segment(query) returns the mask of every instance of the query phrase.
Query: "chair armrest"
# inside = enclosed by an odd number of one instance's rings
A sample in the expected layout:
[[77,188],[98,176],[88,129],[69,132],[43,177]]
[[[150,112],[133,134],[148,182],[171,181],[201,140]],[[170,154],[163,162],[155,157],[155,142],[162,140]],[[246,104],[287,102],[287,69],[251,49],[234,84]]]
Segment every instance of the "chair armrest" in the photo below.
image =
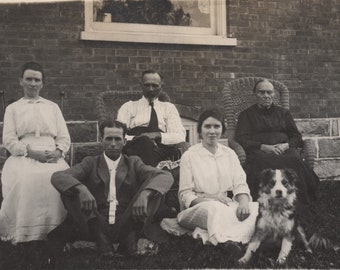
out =
[[242,166],[245,164],[246,160],[246,155],[244,150],[241,145],[234,140],[233,139],[229,139],[228,144],[229,142],[229,147],[235,151],[237,155]]
[[307,163],[311,168],[314,168],[314,165],[316,157],[316,149],[314,141],[310,139],[306,139],[304,142],[302,152],[303,150],[303,157]]

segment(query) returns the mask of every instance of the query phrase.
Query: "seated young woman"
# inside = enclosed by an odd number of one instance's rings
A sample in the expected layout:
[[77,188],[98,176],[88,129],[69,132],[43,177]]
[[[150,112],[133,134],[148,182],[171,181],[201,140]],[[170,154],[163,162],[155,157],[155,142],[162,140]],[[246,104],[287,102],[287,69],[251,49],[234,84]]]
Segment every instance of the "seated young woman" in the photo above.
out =
[[256,217],[258,212],[258,204],[252,201],[246,180],[246,176],[234,151],[228,147],[223,145],[218,142],[221,136],[226,129],[222,114],[218,111],[213,109],[204,111],[200,116],[198,124],[198,132],[202,141],[194,146],[190,147],[188,151],[184,153],[181,159],[180,168],[179,198],[182,210],[177,217],[178,222],[181,226],[194,231],[194,235],[198,235],[204,242],[216,245],[220,243],[232,243],[236,242],[247,243],[250,239],[254,230]]

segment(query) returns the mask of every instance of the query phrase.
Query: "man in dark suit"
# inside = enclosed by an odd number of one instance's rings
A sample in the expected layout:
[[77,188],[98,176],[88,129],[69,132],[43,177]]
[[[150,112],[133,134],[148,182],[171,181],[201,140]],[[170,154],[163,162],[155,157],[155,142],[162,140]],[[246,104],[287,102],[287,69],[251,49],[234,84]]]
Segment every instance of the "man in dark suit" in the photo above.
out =
[[[173,182],[172,174],[144,164],[139,157],[135,156],[128,157],[121,154],[125,142],[126,126],[118,121],[106,120],[100,126],[99,130],[102,138],[103,155],[85,157],[82,162],[64,171],[57,172],[52,175],[51,181],[53,185],[61,194],[64,205],[68,212],[68,217],[64,223],[70,223],[77,228],[82,238],[91,238],[96,241],[98,249],[105,256],[113,256],[112,243],[117,243],[126,248],[127,253],[133,253],[136,245],[136,234],[156,241],[162,230],[156,230],[153,222],[157,211],[162,203],[163,196],[170,188]],[[51,235],[58,233],[58,228]]]

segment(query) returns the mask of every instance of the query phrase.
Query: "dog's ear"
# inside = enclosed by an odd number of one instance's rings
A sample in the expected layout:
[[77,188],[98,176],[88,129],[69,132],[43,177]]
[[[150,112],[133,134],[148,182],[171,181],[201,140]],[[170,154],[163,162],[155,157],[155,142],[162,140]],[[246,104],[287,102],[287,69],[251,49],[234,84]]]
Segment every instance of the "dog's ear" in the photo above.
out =
[[272,179],[274,172],[274,170],[269,168],[267,169],[265,169],[260,172],[258,176],[260,187],[262,187],[268,184],[269,180]]
[[293,169],[287,168],[282,170],[287,179],[290,183],[295,184],[297,180],[297,176],[298,177],[296,173]]

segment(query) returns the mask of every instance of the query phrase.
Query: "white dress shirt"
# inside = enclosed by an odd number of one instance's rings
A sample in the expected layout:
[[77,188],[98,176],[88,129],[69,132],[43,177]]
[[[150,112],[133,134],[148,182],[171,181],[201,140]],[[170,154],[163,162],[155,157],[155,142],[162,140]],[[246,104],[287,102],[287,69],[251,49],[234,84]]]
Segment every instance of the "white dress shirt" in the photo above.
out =
[[115,222],[115,217],[116,207],[118,204],[118,202],[116,198],[116,183],[115,179],[116,173],[116,169],[118,165],[121,158],[121,156],[116,160],[114,161],[107,157],[104,152],[104,157],[108,166],[110,174],[110,181],[108,198],[109,206],[109,224],[114,224]]
[[221,144],[218,144],[218,148],[215,154],[213,154],[206,149],[201,142],[189,148],[181,157],[180,168],[179,199],[183,208],[189,208],[192,201],[199,197],[217,198],[221,196],[226,196],[227,191],[233,191],[234,197],[238,194],[243,193],[247,194],[250,198],[250,191],[246,181],[246,176],[244,171],[240,164],[237,156],[233,150]]
[[[181,119],[175,105],[169,102],[162,102],[157,99],[154,102],[154,108],[157,114],[158,120],[158,126],[161,131],[162,129],[161,138],[161,143],[167,145],[172,144],[176,144],[185,141],[186,133],[185,129],[182,124]],[[118,112],[117,120],[127,125],[127,129],[131,129],[135,127],[147,127],[149,124],[151,113],[151,107],[148,100],[143,96],[142,98],[136,101],[129,101],[123,104]]]

